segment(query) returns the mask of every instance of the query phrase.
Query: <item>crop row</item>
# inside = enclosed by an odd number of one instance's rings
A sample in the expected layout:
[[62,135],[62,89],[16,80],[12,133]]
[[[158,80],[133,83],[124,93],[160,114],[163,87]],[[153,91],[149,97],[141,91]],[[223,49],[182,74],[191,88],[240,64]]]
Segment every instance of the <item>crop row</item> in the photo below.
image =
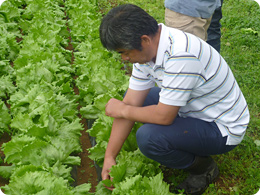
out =
[[10,120],[5,120],[5,124],[2,129],[7,129],[11,136],[11,140],[1,146],[5,156],[4,161],[11,166],[2,166],[0,170],[2,176],[9,179],[9,184],[2,188],[6,194],[87,194],[90,189],[90,184],[85,184],[75,187],[69,186],[73,180],[70,173],[73,165],[80,165],[80,159],[76,154],[82,150],[79,142],[80,132],[83,128],[78,117],[77,102],[77,97],[74,92],[73,87],[73,76],[75,71],[71,65],[72,52],[65,49],[69,42],[63,1],[34,1],[26,0],[22,1],[6,1],[1,7],[1,12],[5,20],[1,22],[1,29],[2,37],[1,42],[5,42],[5,47],[1,53],[1,65],[5,68],[1,75],[1,81],[7,81],[12,88],[5,88],[1,97],[5,115]]

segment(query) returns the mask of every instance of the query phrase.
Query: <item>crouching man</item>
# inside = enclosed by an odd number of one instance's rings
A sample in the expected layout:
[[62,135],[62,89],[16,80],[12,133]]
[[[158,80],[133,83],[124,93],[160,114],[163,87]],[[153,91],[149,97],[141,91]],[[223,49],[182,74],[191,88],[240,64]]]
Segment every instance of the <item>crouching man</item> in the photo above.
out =
[[105,48],[116,51],[121,54],[122,59],[133,63],[133,69],[128,89],[123,101],[112,99],[106,104],[106,115],[115,118],[113,123],[112,130],[106,151],[102,173],[102,179],[110,179],[109,170],[116,162],[116,157],[136,121],[144,123],[137,132],[136,137],[139,148],[144,155],[170,168],[187,170],[190,174],[185,181],[177,186],[178,189],[184,189],[187,194],[200,194],[219,176],[219,170],[211,155],[223,154],[232,150],[243,140],[249,120],[249,112],[246,101],[228,65],[216,50],[199,38],[191,34],[157,23],[155,19],[138,6],[128,4],[113,8],[104,18],[100,26],[100,39]]

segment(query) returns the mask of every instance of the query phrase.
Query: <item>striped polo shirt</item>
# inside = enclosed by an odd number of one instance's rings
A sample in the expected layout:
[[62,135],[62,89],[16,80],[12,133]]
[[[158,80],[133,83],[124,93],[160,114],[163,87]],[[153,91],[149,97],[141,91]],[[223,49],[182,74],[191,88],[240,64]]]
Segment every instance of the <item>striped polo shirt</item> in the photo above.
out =
[[214,121],[218,126],[223,136],[228,136],[226,145],[238,145],[242,140],[249,122],[249,110],[245,99],[237,83],[231,70],[225,61],[216,50],[204,41],[193,35],[176,29],[167,27],[162,24],[158,24],[162,27],[159,44],[155,63],[151,62],[144,64],[133,63],[133,69],[129,84],[129,88],[136,90],[143,90],[151,88],[156,85],[161,88],[159,101],[164,104],[176,106],[180,106],[179,115],[182,117],[189,117],[198,118],[205,121],[212,122]]

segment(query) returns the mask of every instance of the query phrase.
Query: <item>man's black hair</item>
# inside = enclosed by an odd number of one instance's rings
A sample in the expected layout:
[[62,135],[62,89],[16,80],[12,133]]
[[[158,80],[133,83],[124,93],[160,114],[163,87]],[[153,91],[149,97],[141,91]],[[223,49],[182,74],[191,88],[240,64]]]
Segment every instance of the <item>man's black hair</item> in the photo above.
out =
[[130,4],[125,4],[114,8],[109,11],[107,15],[103,18],[99,29],[101,42],[105,48],[109,50],[124,49],[128,49],[130,50],[135,49],[142,50],[141,43],[141,36],[144,35],[153,36],[157,33],[158,29],[158,24],[156,20],[142,9],[136,5]]

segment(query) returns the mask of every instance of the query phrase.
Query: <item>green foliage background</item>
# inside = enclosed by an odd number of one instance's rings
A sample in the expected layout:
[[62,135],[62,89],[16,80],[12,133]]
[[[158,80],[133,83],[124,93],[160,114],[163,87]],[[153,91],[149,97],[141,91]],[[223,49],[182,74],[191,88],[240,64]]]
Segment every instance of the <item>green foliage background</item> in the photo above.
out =
[[[221,21],[222,27],[221,50],[221,54],[229,64],[246,99],[250,110],[251,120],[245,137],[241,144],[232,151],[226,154],[214,156],[215,160],[218,162],[221,173],[219,180],[210,186],[204,194],[235,194],[252,195],[258,193],[260,186],[260,146],[259,142],[260,138],[260,79],[259,80],[260,72],[260,7],[254,0],[224,0],[222,9],[223,17]],[[136,4],[141,7],[154,17],[160,23],[164,23],[164,0],[116,0],[112,1],[104,0],[99,0],[99,6],[105,14],[111,7],[121,4],[128,3]],[[171,178],[173,186],[182,179],[176,175]],[[176,174],[183,172],[177,172]]]

